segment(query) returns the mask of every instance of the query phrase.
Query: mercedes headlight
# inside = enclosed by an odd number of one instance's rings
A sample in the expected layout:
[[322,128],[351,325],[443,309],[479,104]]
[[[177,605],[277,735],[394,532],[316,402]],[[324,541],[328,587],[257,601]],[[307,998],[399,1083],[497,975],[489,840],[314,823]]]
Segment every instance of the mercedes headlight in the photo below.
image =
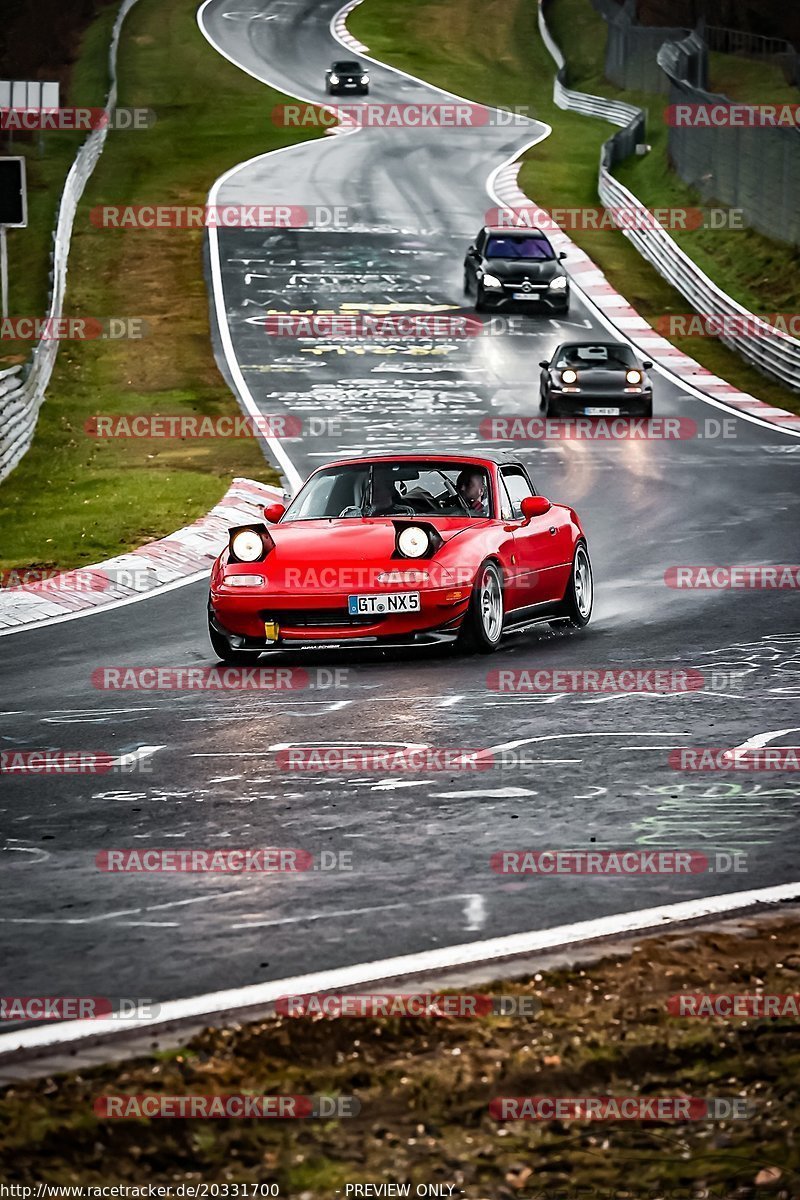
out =
[[421,557],[427,553],[429,548],[429,538],[427,533],[424,529],[413,526],[408,526],[401,531],[397,540],[397,547],[403,555],[410,558],[416,558]]
[[551,290],[564,290],[567,286],[567,277],[563,275],[555,277],[550,283],[549,286]]
[[626,371],[626,381],[630,384],[639,384],[642,380],[642,373],[637,369],[630,369]]
[[485,273],[482,278],[483,286],[493,288],[491,287],[499,288],[503,286],[501,280],[491,274]]
[[567,368],[561,372],[561,379],[564,384],[573,384],[577,382],[577,374],[575,370],[570,368]]
[[243,530],[234,535],[230,544],[232,552],[239,561],[246,562],[255,562],[263,557],[265,548],[260,534],[254,530]]

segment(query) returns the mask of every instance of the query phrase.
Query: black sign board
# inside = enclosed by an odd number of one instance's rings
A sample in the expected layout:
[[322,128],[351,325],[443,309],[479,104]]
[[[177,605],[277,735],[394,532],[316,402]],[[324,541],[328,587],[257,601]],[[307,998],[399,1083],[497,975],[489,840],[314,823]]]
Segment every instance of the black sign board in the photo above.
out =
[[11,227],[25,227],[27,223],[27,208],[25,162],[23,157],[0,157],[0,225]]

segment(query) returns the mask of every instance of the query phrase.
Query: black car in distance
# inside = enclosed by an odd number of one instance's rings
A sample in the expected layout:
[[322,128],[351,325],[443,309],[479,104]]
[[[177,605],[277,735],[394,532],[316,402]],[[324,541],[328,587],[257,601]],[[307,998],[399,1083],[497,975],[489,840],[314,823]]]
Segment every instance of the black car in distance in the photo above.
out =
[[568,279],[560,261],[566,257],[565,253],[556,253],[545,232],[535,229],[518,230],[502,227],[484,226],[467,252],[464,262],[464,293],[475,297],[475,309],[479,312],[511,307],[542,310],[562,315],[568,312],[570,295]]
[[558,345],[550,360],[540,361],[540,408],[546,416],[596,416],[601,417],[627,415],[649,418],[653,412],[653,397],[652,384],[646,372],[654,364],[646,360],[640,363],[630,345],[624,342],[609,341],[605,342],[571,342]]
[[325,75],[325,86],[328,94],[357,94],[366,95],[369,91],[369,75],[367,71],[359,62],[352,60],[334,62]]

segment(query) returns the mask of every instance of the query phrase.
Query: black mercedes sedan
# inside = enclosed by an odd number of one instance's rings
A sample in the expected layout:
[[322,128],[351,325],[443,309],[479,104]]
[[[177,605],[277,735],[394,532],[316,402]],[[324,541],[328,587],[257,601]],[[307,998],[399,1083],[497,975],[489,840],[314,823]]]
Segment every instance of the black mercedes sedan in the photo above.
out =
[[653,386],[646,372],[654,364],[646,360],[640,363],[631,347],[623,342],[587,342],[566,342],[558,346],[550,360],[540,361],[540,408],[546,416],[612,416],[629,415],[650,418],[653,412]]
[[560,262],[567,256],[563,253],[556,253],[545,233],[536,229],[524,230],[484,226],[467,252],[464,263],[464,291],[466,295],[474,295],[476,312],[512,307],[543,310],[564,315],[569,309],[569,281]]
[[369,74],[357,61],[349,60],[333,62],[332,67],[326,72],[325,79],[326,90],[328,94],[359,94],[366,95],[369,91]]

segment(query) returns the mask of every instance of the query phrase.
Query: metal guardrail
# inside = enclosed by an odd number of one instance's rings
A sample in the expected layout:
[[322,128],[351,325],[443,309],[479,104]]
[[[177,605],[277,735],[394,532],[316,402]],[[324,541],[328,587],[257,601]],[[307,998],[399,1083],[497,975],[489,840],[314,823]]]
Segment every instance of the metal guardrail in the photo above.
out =
[[[23,367],[0,374],[0,482],[9,475],[30,447],[41,407],[51,378],[59,347],[58,340],[43,338],[36,346],[28,363]],[[55,321],[62,317],[67,278],[67,265],[75,214],[86,185],[102,152],[108,132],[107,125],[94,130],[81,146],[67,176],[61,196],[53,238],[52,263],[52,280],[47,319]],[[105,107],[109,111],[115,107],[117,99],[117,55],[122,26],[126,16],[138,0],[123,0],[114,23],[109,50],[109,73],[110,85]]]
[[[611,167],[632,153],[636,143],[644,140],[646,116],[640,108],[571,90],[566,86],[564,57],[547,27],[542,0],[538,0],[538,20],[541,36],[557,67],[553,91],[554,102],[559,108],[600,118],[624,127],[602,145],[598,175],[598,193],[604,205],[613,212],[622,209],[626,212],[625,235],[645,259],[684,296],[697,312],[724,319],[718,338],[754,365],[792,389],[800,390],[800,341],[783,335],[737,302],[709,279],[630,190],[613,176]],[[632,219],[633,214],[641,214],[641,220]]]

